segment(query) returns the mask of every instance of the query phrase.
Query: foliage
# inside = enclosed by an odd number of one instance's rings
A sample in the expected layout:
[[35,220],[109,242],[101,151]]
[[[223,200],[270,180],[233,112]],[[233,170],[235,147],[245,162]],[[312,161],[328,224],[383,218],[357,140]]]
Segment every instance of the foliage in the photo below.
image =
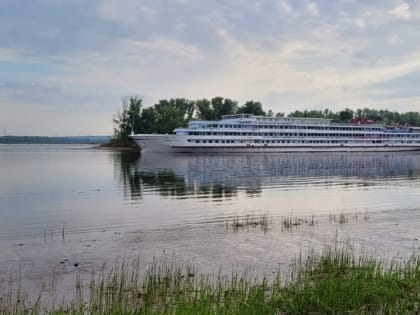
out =
[[238,109],[238,113],[252,114],[254,115],[261,116],[265,116],[265,113],[262,108],[262,104],[259,102],[251,101],[247,101],[243,106]]
[[110,144],[125,145],[130,145],[132,142],[129,136],[132,131],[134,131],[134,126],[139,125],[140,116],[140,112],[142,105],[142,99],[135,96],[130,96],[132,97],[122,99],[122,110],[117,112],[113,119],[115,125],[114,134]]
[[[157,133],[172,133],[175,128],[179,127],[186,126],[188,122],[192,119],[195,109],[195,105],[193,101],[188,100],[184,98],[177,98],[175,99],[165,100],[161,100],[153,106],[154,112],[155,124],[154,128]],[[134,129],[140,133],[146,132],[143,130],[141,124]],[[144,118],[140,120],[144,120]]]
[[330,109],[320,110],[307,110],[301,111],[297,110],[287,115],[290,117],[324,118],[331,119],[334,122],[340,122],[344,123],[353,118],[360,119],[364,118],[369,119],[378,124],[393,125],[398,124],[412,126],[420,126],[420,112],[412,112],[400,113],[395,111],[371,109],[367,108],[359,108],[355,110],[347,108],[346,109],[336,112],[331,111]]
[[206,99],[196,100],[197,114],[197,118],[203,120],[219,120],[223,115],[234,114],[237,112],[237,102],[230,99],[225,99],[219,96],[211,99],[210,101]]
[[339,119],[342,122],[346,122],[353,118],[354,114],[354,112],[350,109],[346,108],[346,109],[341,111],[338,113]]
[[[160,134],[172,133],[175,128],[186,126],[191,119],[208,120],[219,120],[224,115],[241,113],[272,117],[284,117],[284,113],[275,113],[271,110],[264,112],[262,102],[250,100],[239,106],[237,101],[231,99],[218,96],[211,99],[205,99],[191,100],[184,98],[179,98],[163,99],[152,106],[143,108],[142,99],[134,96],[123,99],[122,108],[114,117],[115,128],[113,137],[110,143],[112,145],[133,145],[129,136],[132,131],[136,133],[162,133]],[[361,119],[365,118],[380,124],[394,125],[396,124],[414,126],[420,126],[420,113],[416,112],[408,112],[404,113],[394,112],[387,110],[379,110],[367,108],[359,108],[355,110],[348,108],[335,112],[327,108],[323,110],[295,110],[286,116],[291,117],[322,118],[331,119],[333,122],[340,123],[348,122],[352,118]]]
[[54,310],[42,306],[41,297],[33,303],[26,300],[21,283],[9,286],[15,290],[9,290],[0,301],[0,314],[40,314],[62,314],[418,314],[420,310],[420,259],[415,256],[405,262],[394,261],[385,268],[383,261],[367,256],[362,252],[356,256],[350,244],[337,245],[325,248],[319,255],[313,252],[308,255],[299,255],[306,260],[295,260],[287,281],[282,280],[279,273],[267,276],[262,275],[256,276],[246,271],[242,272],[231,271],[230,275],[219,274],[209,275],[199,273],[196,267],[190,263],[180,264],[165,257],[151,265],[143,276],[140,272],[140,266],[138,260],[130,265],[123,264],[106,273],[99,274],[87,285],[78,280],[75,287],[74,300],[55,305]]

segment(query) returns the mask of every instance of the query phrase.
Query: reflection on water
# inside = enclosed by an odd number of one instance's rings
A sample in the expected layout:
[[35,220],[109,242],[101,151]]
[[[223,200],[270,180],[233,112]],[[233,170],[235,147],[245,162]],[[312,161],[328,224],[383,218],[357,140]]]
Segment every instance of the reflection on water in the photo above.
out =
[[[72,289],[75,273],[89,280],[92,272],[100,269],[105,260],[111,261],[115,257],[139,257],[150,260],[161,255],[163,250],[172,251],[183,258],[192,257],[203,267],[216,270],[221,266],[228,268],[237,263],[260,268],[286,266],[300,249],[318,246],[338,235],[366,245],[381,256],[385,254],[412,253],[414,245],[418,248],[418,238],[420,191],[420,153],[386,153],[354,154],[342,153],[219,155],[140,155],[130,152],[119,152],[62,146],[35,147],[25,146],[0,147],[0,274],[8,275],[10,270],[18,266],[25,283],[32,281],[35,294],[43,282],[51,280],[51,269],[70,283]],[[267,234],[253,228],[233,232],[225,226],[228,221],[248,213],[258,215],[264,212],[273,221]],[[304,225],[290,233],[282,233],[279,229],[282,225],[274,219],[292,215],[297,218],[305,218],[314,215],[318,223]],[[349,220],[344,224],[329,221],[330,214],[352,219],[355,213],[367,213],[368,220]]]
[[420,153],[345,153],[276,154],[220,155],[185,155],[181,154],[165,155],[155,155],[151,154],[141,155],[131,152],[114,156],[115,169],[122,185],[125,196],[133,200],[141,200],[144,195],[158,193],[163,197],[188,198],[209,198],[213,200],[228,199],[238,195],[238,191],[244,191],[248,197],[258,197],[264,189],[287,190],[297,190],[315,186],[326,188],[331,186],[354,187],[366,187],[380,185],[393,185],[406,184],[410,181],[420,182]]

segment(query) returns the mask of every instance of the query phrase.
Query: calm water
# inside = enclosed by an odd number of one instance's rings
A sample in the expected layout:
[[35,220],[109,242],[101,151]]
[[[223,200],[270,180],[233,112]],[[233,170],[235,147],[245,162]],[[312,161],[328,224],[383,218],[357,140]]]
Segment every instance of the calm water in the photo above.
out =
[[[143,155],[97,150],[81,146],[30,146],[0,145],[0,282],[7,278],[10,271],[19,269],[27,281],[35,285],[48,280],[53,269],[59,279],[73,279],[76,271],[86,277],[106,261],[139,256],[145,263],[169,251],[175,256],[193,261],[205,270],[217,270],[221,265],[229,269],[232,265],[247,266],[268,270],[288,264],[293,257],[306,248],[318,247],[332,240],[337,234],[367,248],[379,256],[406,256],[419,248],[420,234],[420,153],[290,154],[210,155]],[[232,219],[242,215],[267,216],[270,222],[268,230],[254,228],[232,229]],[[284,215],[302,219],[315,217],[315,225],[303,223],[290,230],[285,230],[281,220]],[[340,223],[338,219],[341,213],[345,219]]]

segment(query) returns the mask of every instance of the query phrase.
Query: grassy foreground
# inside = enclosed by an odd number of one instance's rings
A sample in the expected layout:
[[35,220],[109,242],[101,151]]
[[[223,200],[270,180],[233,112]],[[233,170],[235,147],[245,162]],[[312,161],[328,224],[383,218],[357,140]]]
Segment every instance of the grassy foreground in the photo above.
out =
[[0,298],[0,314],[36,314],[40,313],[57,314],[416,314],[420,312],[420,261],[418,257],[413,257],[403,263],[390,263],[385,267],[381,261],[362,254],[356,256],[350,245],[344,245],[339,247],[335,246],[327,247],[319,254],[313,253],[304,260],[296,260],[292,267],[287,281],[281,281],[279,274],[268,277],[255,277],[245,272],[233,274],[229,276],[199,274],[195,268],[190,265],[179,265],[165,260],[152,264],[144,276],[140,276],[139,264],[123,265],[118,269],[94,278],[88,287],[84,287],[76,282],[74,300],[50,310],[40,307],[41,302],[37,300],[30,305],[23,298],[21,292],[9,292]]

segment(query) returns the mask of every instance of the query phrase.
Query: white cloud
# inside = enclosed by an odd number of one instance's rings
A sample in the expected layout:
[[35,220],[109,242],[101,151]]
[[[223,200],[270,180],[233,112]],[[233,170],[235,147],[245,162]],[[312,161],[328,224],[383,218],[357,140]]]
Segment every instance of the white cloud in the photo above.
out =
[[119,22],[128,25],[139,26],[143,19],[151,19],[155,17],[156,13],[154,9],[144,1],[130,0],[125,0],[123,4],[118,0],[102,0],[98,7],[98,11],[101,17]]
[[21,60],[20,55],[20,54],[17,50],[13,49],[1,48],[0,46],[0,61],[17,61]]
[[387,35],[385,38],[386,42],[392,45],[398,44],[401,43],[401,38],[398,33],[394,33]]
[[405,2],[401,2],[388,11],[389,14],[398,18],[405,19],[409,19],[411,16],[410,8],[409,4]]
[[290,2],[291,1],[285,0],[280,0],[278,3],[279,7],[285,12],[288,14],[292,14],[293,12],[293,8]]
[[314,2],[309,1],[309,2],[306,3],[306,8],[309,14],[313,16],[318,16],[319,14],[319,12],[317,4]]
[[[253,99],[262,101],[266,109],[271,108],[276,111],[290,111],[296,108],[327,106],[334,109],[350,106],[387,105],[398,101],[402,109],[411,108],[420,102],[420,95],[407,97],[396,86],[378,87],[379,83],[406,75],[420,68],[418,57],[420,50],[417,33],[420,2],[361,2],[353,1],[333,2],[305,0],[299,3],[286,0],[268,0],[250,4],[229,0],[223,2],[175,0],[166,2],[134,0],[101,0],[93,12],[82,12],[92,18],[88,25],[62,41],[69,49],[55,49],[56,40],[51,44],[47,36],[42,35],[59,23],[59,17],[39,27],[36,38],[29,38],[23,46],[9,44],[0,49],[0,61],[34,62],[31,81],[25,78],[28,67],[15,67],[22,75],[14,77],[16,85],[7,86],[0,81],[0,96],[2,100],[2,111],[15,106],[8,111],[8,119],[15,119],[23,109],[29,113],[35,112],[44,101],[54,108],[58,118],[60,112],[75,119],[77,111],[85,108],[93,122],[95,109],[99,113],[96,125],[103,127],[102,119],[107,115],[108,133],[112,131],[111,117],[123,96],[137,94],[145,97],[145,103],[149,105],[162,98],[175,97],[201,98],[219,95],[243,101]],[[46,45],[39,54],[38,40]],[[36,130],[38,124],[32,121],[32,127]],[[75,110],[70,114],[66,113],[73,106]],[[14,22],[12,27],[18,27],[20,23]],[[3,78],[10,78],[3,72]],[[387,101],[386,95],[393,97]],[[78,17],[74,15],[76,25]]]
[[145,49],[153,53],[162,53],[168,56],[172,56],[184,58],[188,58],[190,61],[202,59],[203,55],[197,47],[193,45],[184,43],[183,42],[167,38],[159,37],[149,40],[141,41],[131,40],[129,39],[121,40],[121,45],[126,49],[128,54],[137,54],[141,55]]
[[364,19],[358,18],[354,20],[355,25],[360,28],[364,28],[366,25],[366,21]]

